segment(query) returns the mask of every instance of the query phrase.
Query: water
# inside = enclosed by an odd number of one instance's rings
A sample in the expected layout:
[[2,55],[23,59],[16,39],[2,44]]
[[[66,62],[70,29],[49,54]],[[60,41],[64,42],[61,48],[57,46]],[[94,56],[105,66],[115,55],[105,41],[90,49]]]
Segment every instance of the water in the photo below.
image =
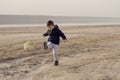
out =
[[55,23],[60,25],[61,26],[82,26],[97,25],[120,25],[120,18],[108,18],[92,17],[73,17],[57,16],[38,16],[22,15],[0,15],[0,27],[27,27],[31,26],[29,27],[38,26],[46,26],[46,23],[48,20],[52,20],[56,22]]

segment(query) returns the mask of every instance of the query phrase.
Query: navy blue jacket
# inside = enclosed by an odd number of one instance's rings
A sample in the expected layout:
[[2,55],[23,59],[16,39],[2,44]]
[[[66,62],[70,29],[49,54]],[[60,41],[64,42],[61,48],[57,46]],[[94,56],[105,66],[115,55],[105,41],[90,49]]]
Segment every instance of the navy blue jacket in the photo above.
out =
[[60,38],[61,36],[64,41],[66,38],[66,37],[63,32],[59,29],[57,25],[54,26],[56,27],[52,30],[48,30],[45,34],[44,32],[43,36],[49,36],[48,41],[49,41],[55,44],[59,45],[60,41]]

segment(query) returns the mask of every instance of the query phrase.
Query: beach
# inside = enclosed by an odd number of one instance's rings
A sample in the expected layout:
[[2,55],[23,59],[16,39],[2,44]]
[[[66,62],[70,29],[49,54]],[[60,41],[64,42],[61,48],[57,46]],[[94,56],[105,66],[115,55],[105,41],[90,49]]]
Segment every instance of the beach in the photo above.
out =
[[[42,37],[43,33],[47,31],[47,27],[0,27],[0,80],[120,80],[120,29],[120,25],[101,25],[97,26],[93,25],[95,26],[60,26],[60,28],[66,35],[68,39],[67,43],[65,43],[61,38],[61,43],[59,47],[59,58],[60,62],[59,66],[54,66],[53,63],[53,59],[52,52],[48,52],[44,50],[43,45],[43,41],[47,41],[47,37]],[[23,44],[27,41],[32,41],[35,45],[36,49],[30,52],[24,51],[23,46]]]

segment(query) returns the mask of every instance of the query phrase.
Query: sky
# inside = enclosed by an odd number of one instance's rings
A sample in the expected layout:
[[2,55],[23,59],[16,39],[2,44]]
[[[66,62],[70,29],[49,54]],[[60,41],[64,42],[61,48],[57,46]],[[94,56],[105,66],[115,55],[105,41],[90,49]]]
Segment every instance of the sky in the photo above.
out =
[[4,14],[19,15],[44,15],[61,16],[87,16],[104,17],[120,17],[120,0],[0,0],[0,14]]

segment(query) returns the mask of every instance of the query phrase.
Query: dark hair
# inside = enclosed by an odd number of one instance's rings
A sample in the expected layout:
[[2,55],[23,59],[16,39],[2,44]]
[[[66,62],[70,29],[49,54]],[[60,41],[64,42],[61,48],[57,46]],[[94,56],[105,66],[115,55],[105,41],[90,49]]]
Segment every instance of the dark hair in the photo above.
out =
[[47,27],[48,26],[54,25],[54,22],[51,20],[50,19],[47,23]]

